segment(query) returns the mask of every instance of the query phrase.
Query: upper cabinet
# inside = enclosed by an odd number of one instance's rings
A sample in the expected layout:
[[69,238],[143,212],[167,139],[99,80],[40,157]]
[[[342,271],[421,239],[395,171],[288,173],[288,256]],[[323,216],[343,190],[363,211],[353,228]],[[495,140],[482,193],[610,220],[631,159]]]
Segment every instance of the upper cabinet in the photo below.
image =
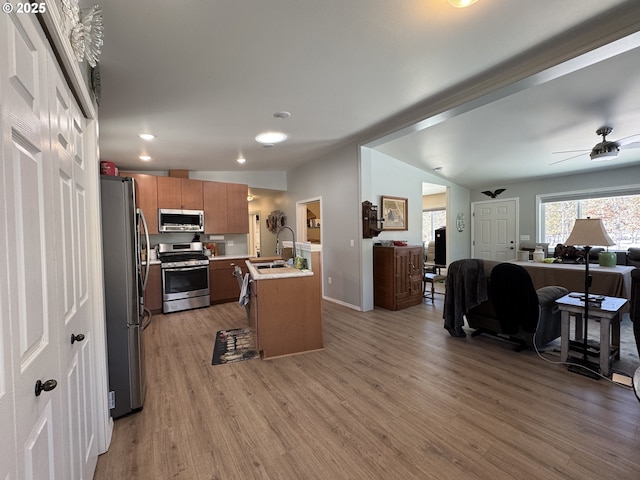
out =
[[248,200],[247,202],[248,192],[248,186],[243,184],[227,184],[227,210],[228,214],[227,223],[227,233],[249,233]]
[[135,178],[137,186],[137,205],[144,212],[150,234],[158,234],[158,209],[163,208],[170,209],[205,210],[205,234],[249,234],[248,201],[247,202],[248,188],[247,184],[239,184],[205,181],[175,177],[158,176],[143,174],[122,172],[120,175]]
[[161,177],[157,177],[157,208],[177,209],[198,210],[203,210],[203,181],[176,177]]
[[211,234],[230,233],[238,234],[245,233],[249,233],[248,206],[247,198],[248,192],[248,186],[243,184],[236,184],[216,182],[203,182],[203,195],[205,218],[205,233]]
[[149,234],[158,234],[158,215],[157,211],[158,207],[157,203],[158,199],[157,177],[152,175],[133,173],[124,173],[123,171],[122,176],[133,177],[136,181],[136,206],[143,211],[147,224]]

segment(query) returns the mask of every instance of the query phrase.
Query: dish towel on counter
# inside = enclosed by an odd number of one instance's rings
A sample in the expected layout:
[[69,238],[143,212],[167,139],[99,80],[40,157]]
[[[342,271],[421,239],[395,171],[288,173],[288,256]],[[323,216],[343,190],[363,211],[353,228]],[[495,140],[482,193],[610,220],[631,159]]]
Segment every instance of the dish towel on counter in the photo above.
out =
[[248,273],[244,275],[239,300],[239,304],[242,306],[246,306],[249,302],[250,297],[248,285],[249,283],[249,275]]

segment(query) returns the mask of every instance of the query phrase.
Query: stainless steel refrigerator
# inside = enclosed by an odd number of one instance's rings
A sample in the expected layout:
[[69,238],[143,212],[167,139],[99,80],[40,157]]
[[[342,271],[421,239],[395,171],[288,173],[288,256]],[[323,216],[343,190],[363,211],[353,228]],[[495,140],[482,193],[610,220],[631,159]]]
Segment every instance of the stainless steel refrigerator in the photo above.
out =
[[[102,175],[101,182],[102,224],[107,345],[109,389],[109,405],[112,417],[116,418],[141,409],[144,401],[145,389],[144,354],[142,328],[144,309],[143,296],[149,269],[149,239],[144,216],[141,210],[136,208],[135,198],[136,194],[135,182],[132,178]],[[142,248],[147,250],[146,263],[142,262]]]

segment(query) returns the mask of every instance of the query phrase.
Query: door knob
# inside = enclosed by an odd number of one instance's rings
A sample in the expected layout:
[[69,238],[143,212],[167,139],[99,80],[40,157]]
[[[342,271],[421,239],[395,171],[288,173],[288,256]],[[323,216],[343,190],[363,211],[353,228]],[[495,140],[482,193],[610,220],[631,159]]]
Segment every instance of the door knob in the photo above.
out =
[[39,397],[42,392],[43,391],[50,391],[56,388],[57,386],[57,381],[53,379],[51,379],[44,382],[44,383],[39,380],[36,381],[35,386],[35,395]]
[[71,334],[71,344],[73,344],[77,341],[79,342],[84,340],[85,337],[84,334],[79,334],[77,335]]

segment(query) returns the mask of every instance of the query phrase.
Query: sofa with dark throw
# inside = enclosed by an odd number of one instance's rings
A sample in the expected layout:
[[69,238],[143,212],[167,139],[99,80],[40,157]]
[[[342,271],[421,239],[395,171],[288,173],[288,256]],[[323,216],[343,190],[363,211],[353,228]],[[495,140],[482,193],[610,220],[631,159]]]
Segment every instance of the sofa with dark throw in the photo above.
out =
[[528,273],[524,268],[516,264],[476,259],[464,259],[452,263],[448,268],[444,313],[445,327],[452,336],[466,336],[462,327],[466,316],[469,328],[474,329],[473,336],[484,333],[502,337],[516,343],[516,350],[535,347],[540,348],[559,337],[561,328],[560,313],[555,303],[557,299],[568,293],[566,288],[558,286],[547,286],[536,290]]

